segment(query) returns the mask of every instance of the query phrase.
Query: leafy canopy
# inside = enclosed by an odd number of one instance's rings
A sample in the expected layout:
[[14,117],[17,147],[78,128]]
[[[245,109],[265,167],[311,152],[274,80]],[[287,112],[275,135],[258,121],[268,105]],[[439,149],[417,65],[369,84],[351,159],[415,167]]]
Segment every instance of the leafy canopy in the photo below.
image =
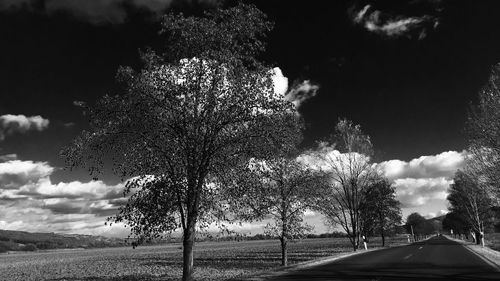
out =
[[225,183],[230,181],[231,170],[246,164],[250,157],[265,159],[290,143],[294,143],[298,135],[297,117],[292,104],[274,91],[270,68],[260,64],[255,57],[265,49],[262,40],[271,27],[264,14],[253,6],[241,4],[233,8],[211,12],[200,18],[169,14],[164,18],[162,34],[168,39],[164,54],[160,55],[150,50],[143,54],[144,68],[137,72],[128,67],[119,68],[118,79],[125,84],[125,91],[119,95],[102,97],[95,106],[86,108],[90,123],[90,130],[84,132],[62,153],[71,167],[86,166],[92,174],[99,175],[108,159],[112,163],[114,172],[123,178],[131,178],[126,185],[125,193],[130,195],[128,202],[112,220],[128,224],[135,235],[142,239],[150,238],[180,228],[192,235],[194,227],[224,219],[228,207],[225,201]]

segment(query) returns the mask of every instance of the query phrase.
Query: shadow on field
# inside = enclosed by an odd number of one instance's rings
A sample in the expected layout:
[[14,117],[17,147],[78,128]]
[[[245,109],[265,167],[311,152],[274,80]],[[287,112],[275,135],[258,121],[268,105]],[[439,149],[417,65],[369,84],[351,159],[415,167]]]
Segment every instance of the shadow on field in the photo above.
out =
[[[275,266],[279,266],[281,262],[281,258],[263,257],[239,257],[229,258],[223,257],[225,258],[196,258],[194,261],[194,267],[203,267],[217,269],[225,269],[230,268],[234,270],[241,269],[246,269],[267,268]],[[148,266],[165,266],[182,267],[182,262],[166,259],[156,260],[144,261],[141,265]],[[294,263],[303,261],[303,259],[291,259],[290,262]]]

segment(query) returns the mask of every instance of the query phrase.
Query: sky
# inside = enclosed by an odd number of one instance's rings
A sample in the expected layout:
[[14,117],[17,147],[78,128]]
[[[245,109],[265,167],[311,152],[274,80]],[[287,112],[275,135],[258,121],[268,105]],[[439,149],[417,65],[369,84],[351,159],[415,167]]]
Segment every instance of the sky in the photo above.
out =
[[[466,143],[463,129],[470,104],[476,102],[478,92],[488,79],[491,66],[500,61],[500,20],[497,1],[453,1],[449,0],[373,1],[261,1],[252,1],[276,23],[268,39],[267,52],[260,58],[277,69],[276,78],[282,90],[288,89],[306,123],[303,147],[308,148],[331,135],[338,118],[343,117],[353,120],[370,136],[377,152],[376,164],[394,184],[405,216],[416,211],[430,218],[447,212],[446,192],[454,172],[463,165]],[[123,236],[126,232],[122,228],[104,226],[105,217],[113,214],[124,201],[122,194],[123,184],[108,173],[95,182],[84,170],[68,171],[58,152],[88,126],[80,108],[74,105],[75,100],[92,104],[103,95],[119,93],[120,89],[114,78],[119,65],[139,66],[138,50],[147,47],[160,48],[164,42],[158,33],[161,14],[170,11],[181,11],[187,14],[196,14],[217,4],[228,5],[232,3],[213,0],[0,0],[0,229]],[[316,226],[316,232],[327,232],[319,214],[308,212],[305,219]],[[264,223],[243,224],[240,230],[258,232]]]

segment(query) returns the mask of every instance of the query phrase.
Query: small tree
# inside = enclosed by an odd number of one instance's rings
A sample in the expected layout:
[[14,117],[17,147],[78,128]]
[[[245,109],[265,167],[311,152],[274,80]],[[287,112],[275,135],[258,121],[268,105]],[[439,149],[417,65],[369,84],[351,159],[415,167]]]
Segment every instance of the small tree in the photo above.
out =
[[363,195],[364,199],[361,209],[361,221],[363,233],[366,235],[372,234],[374,232],[380,233],[382,240],[382,246],[385,246],[385,234],[390,229],[395,229],[401,222],[401,213],[400,202],[396,200],[395,187],[391,185],[386,178],[380,178],[372,184],[365,190]]
[[348,236],[355,252],[359,244],[360,226],[360,213],[364,199],[363,195],[365,191],[372,183],[373,179],[377,176],[377,172],[373,167],[369,159],[373,154],[373,147],[369,137],[363,133],[359,125],[354,125],[350,120],[342,119],[337,123],[332,140],[334,146],[328,146],[324,143],[320,145],[320,149],[316,153],[320,167],[326,171],[329,175],[330,179],[328,186],[324,191],[324,196],[317,203],[317,209],[324,214],[327,223],[333,226],[340,225],[344,230]]
[[121,95],[104,97],[92,108],[87,108],[91,129],[84,132],[62,153],[70,166],[86,166],[93,175],[100,173],[106,160],[111,160],[115,172],[123,178],[134,177],[127,182],[125,193],[132,194],[127,204],[113,220],[117,222],[124,222],[131,227],[132,234],[138,236],[139,242],[180,228],[183,232],[183,280],[191,280],[193,271],[193,247],[197,228],[224,218],[227,205],[221,198],[225,198],[225,179],[227,171],[246,164],[251,157],[266,159],[281,144],[291,143],[296,137],[296,123],[293,105],[274,92],[270,68],[259,63],[256,58],[265,48],[262,40],[271,27],[264,14],[252,5],[240,5],[226,10],[218,9],[201,17],[187,17],[171,14],[164,17],[162,34],[167,37],[166,52],[162,55],[147,51],[143,56],[145,65],[142,71],[135,72],[129,68],[120,68],[119,79],[126,84],[126,92]]
[[250,164],[244,178],[240,178],[234,189],[239,189],[235,194],[242,194],[243,197],[239,204],[232,205],[238,208],[240,213],[247,214],[249,218],[269,218],[274,221],[266,225],[265,234],[280,238],[282,254],[282,265],[286,266],[288,262],[288,241],[299,238],[303,238],[313,227],[304,223],[303,218],[304,212],[312,207],[318,195],[316,188],[322,184],[323,178],[322,174],[309,168],[292,157],[278,157],[264,161],[253,160]]
[[428,234],[428,228],[426,219],[418,213],[416,212],[409,215],[406,220],[405,226],[406,232],[412,234],[413,236],[414,241],[419,240],[419,237],[422,235]]

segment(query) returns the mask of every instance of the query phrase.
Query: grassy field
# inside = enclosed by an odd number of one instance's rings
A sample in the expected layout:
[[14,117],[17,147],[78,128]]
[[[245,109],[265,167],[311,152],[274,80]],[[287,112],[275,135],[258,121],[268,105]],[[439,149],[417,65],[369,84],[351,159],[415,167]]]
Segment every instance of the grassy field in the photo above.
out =
[[500,233],[487,233],[485,236],[485,244],[492,249],[498,251],[500,251]]
[[[182,256],[182,249],[180,244],[169,244],[167,245],[141,247],[134,249],[128,247],[99,249],[43,251],[28,253],[0,254],[0,280],[179,280],[181,276]],[[280,267],[280,249],[278,240],[226,242],[198,242],[195,249],[195,280],[225,280],[238,277],[248,276]],[[339,238],[326,238],[322,239],[308,239],[295,242],[290,244],[289,261],[292,264],[351,251],[350,245],[347,239]],[[405,237],[387,239],[388,245],[401,245],[407,242]],[[380,239],[373,238],[369,247],[380,247]]]

